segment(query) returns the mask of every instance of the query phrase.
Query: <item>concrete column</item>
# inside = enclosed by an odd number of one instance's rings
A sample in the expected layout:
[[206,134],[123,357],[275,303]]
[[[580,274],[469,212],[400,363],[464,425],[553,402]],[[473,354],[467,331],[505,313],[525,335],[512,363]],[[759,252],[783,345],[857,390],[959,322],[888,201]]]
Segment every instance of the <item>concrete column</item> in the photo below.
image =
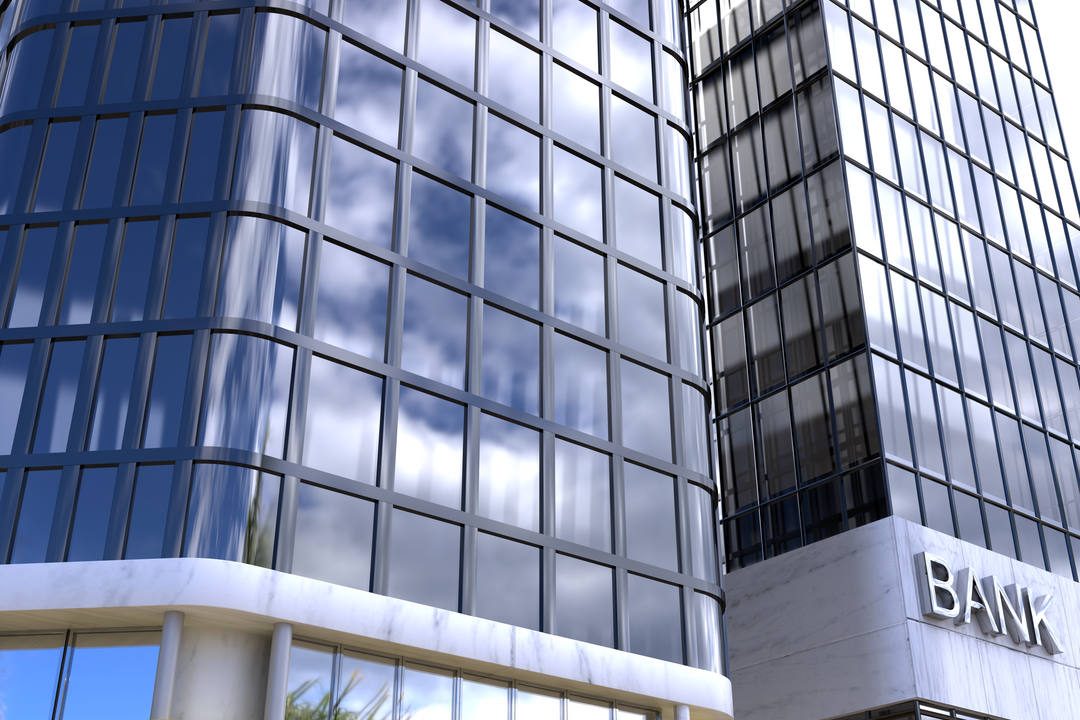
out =
[[154,690],[150,716],[151,720],[168,720],[171,716],[178,662],[185,614],[179,611],[166,611],[164,616]]
[[291,623],[276,623],[273,630],[267,681],[265,712],[264,720],[284,720],[286,703],[289,665],[293,629]]
[[685,705],[676,705],[675,710],[675,720],[690,720],[690,713],[689,706]]

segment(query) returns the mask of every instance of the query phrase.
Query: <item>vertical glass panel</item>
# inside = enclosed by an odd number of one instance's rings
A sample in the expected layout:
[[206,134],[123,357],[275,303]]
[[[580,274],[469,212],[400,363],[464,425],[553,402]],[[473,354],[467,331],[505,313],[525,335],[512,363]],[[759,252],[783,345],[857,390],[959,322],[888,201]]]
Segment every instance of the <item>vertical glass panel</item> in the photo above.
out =
[[1070,529],[1080,528],[1080,487],[1078,487],[1078,478],[1074,463],[1076,451],[1064,442],[1051,437],[1050,442],[1052,458],[1060,492],[1066,521]]
[[948,490],[947,486],[924,477],[922,481],[923,497],[923,505],[926,516],[926,526],[949,536],[955,536],[955,532]]
[[0,347],[0,405],[10,410],[0,414],[0,454],[6,455],[11,453],[13,438],[15,433],[33,346],[29,344],[7,344]]
[[607,354],[603,351],[556,332],[554,343],[554,395],[555,407],[554,420],[558,423],[603,438],[608,436]]
[[173,244],[163,315],[164,319],[194,317],[197,311],[202,282],[203,267],[209,231],[209,218],[178,219]]
[[788,36],[792,49],[792,58],[794,81],[799,84],[825,66],[827,62],[824,33],[817,4],[813,3],[800,8],[793,16],[793,32]]
[[496,719],[509,717],[510,701],[509,687],[504,684],[495,685],[484,682],[463,680],[461,687],[461,717],[479,717]]
[[417,88],[413,151],[414,155],[464,179],[471,179],[474,105],[426,81],[421,79]]
[[469,274],[470,200],[469,196],[417,173],[413,175],[410,215],[408,253],[412,258],[467,281]]
[[328,704],[331,698],[334,655],[334,648],[301,641],[294,641],[289,653],[287,696],[291,701],[288,712],[291,720],[295,716],[303,717],[302,713],[307,713],[308,717],[321,719],[326,717],[325,711],[320,711],[324,698]]
[[330,174],[325,215],[326,223],[384,248],[390,248],[393,223],[393,213],[397,167],[395,163],[368,151],[336,135],[332,141],[332,150],[330,156]]
[[1023,428],[1024,443],[1027,451],[1029,468],[1037,502],[1040,518],[1061,525],[1062,519],[1050,458],[1047,449],[1047,435],[1025,424]]
[[764,499],[778,496],[795,487],[797,483],[797,469],[792,434],[790,409],[786,392],[780,392],[761,401],[754,406],[759,439],[758,458],[762,473],[759,482],[760,496]]
[[814,487],[800,494],[803,527],[807,544],[831,537],[843,531],[843,512],[838,482],[834,480]]
[[124,555],[124,559],[137,559],[160,558],[162,553],[164,531],[172,485],[173,465],[146,465],[138,467],[136,478]]
[[597,13],[592,7],[578,0],[554,0],[552,10],[552,25],[553,45],[556,50],[595,72],[599,70],[598,55]]
[[912,427],[919,469],[945,477],[944,461],[940,436],[938,431],[937,414],[935,409],[934,390],[930,380],[909,371],[905,371],[908,389],[908,401],[910,406]]
[[[908,80],[902,48],[888,42],[882,42],[881,47],[884,63],[884,69],[889,95],[890,104],[898,111],[909,117],[915,117],[908,84]],[[883,8],[878,11],[879,18],[878,25],[883,26],[882,19],[887,13]],[[890,6],[888,15],[892,9]]]
[[774,273],[771,231],[770,233],[768,206],[762,206],[739,220],[736,225],[738,232],[743,281],[743,300],[747,301],[773,289],[776,284]]
[[875,464],[869,466],[858,472],[845,475],[842,480],[846,504],[846,513],[849,527],[860,527],[871,523],[888,515],[888,505],[885,495],[886,490],[881,467]]
[[[37,108],[53,39],[54,29],[47,29],[32,33],[17,43],[11,53],[7,75],[0,103],[0,115]],[[141,32],[142,22],[139,26]]]
[[[711,297],[711,312],[713,316],[722,316],[739,307],[742,302],[742,294],[740,290],[740,273],[734,224],[706,239],[704,243],[707,261],[709,265],[709,280],[708,287]],[[809,233],[807,227],[807,243]]]
[[731,181],[729,177],[728,144],[725,142],[713,149],[702,159],[701,166],[703,198],[710,231],[714,230],[731,220],[733,213],[731,190]]
[[912,462],[906,403],[904,399],[899,366],[875,355],[873,359],[874,378],[876,391],[875,396],[878,403],[882,434],[885,452],[908,462]]
[[657,180],[657,163],[655,117],[617,96],[612,96],[611,122],[612,126],[612,156],[616,162],[653,181]]
[[534,630],[540,630],[540,562],[541,554],[538,548],[480,532],[477,541],[476,596],[476,616]]
[[195,89],[199,96],[203,97],[227,94],[229,92],[239,14],[215,14],[209,16],[206,45],[201,74]]
[[165,184],[167,176],[176,114],[147,115],[144,125],[131,200],[133,206],[158,204],[162,202]]
[[683,660],[682,629],[680,606],[680,589],[676,586],[658,582],[630,573],[629,578],[628,610],[630,629],[629,645],[632,652],[680,664]]
[[228,560],[269,568],[273,563],[281,477],[252,469],[220,464],[195,464],[186,525],[184,556]]
[[602,174],[600,168],[556,146],[553,161],[554,187],[554,216],[556,221],[595,239],[603,239],[602,202]]
[[842,10],[833,4],[826,2],[824,6],[825,23],[833,69],[843,75],[853,80],[857,78],[855,67],[855,59],[852,46],[847,14]]
[[136,352],[139,344],[138,338],[114,339],[106,340],[94,407],[92,429],[88,450],[118,450],[123,443],[132,379],[135,369]]
[[498,162],[489,162],[487,167],[486,186],[495,192],[534,211],[540,211],[540,138],[518,126],[506,121],[494,114],[488,114],[488,158],[498,158]]
[[138,98],[132,98],[137,72],[140,66],[140,58],[146,21],[138,21],[117,23],[112,52],[103,98],[104,104],[128,102]]
[[184,71],[187,61],[187,54],[192,21],[190,17],[167,18],[162,22],[161,36],[151,89],[150,100],[179,98]]
[[125,135],[128,123],[126,118],[98,119],[82,202],[82,208],[99,208],[113,205],[117,177]]
[[0,674],[4,679],[0,689],[0,698],[8,715],[28,720],[51,720],[63,655],[64,635],[60,633],[47,635],[7,636],[0,638]]
[[[306,214],[308,210],[312,167],[316,132],[314,127],[293,117],[276,112],[261,110],[244,110],[233,187],[233,198],[276,205],[301,214]],[[273,148],[273,152],[267,152],[266,148]]]
[[660,229],[661,216],[659,198],[651,193],[616,176],[614,186],[615,226],[615,235],[617,246],[622,250],[658,268],[663,267],[663,241]]
[[[485,287],[506,297],[535,309],[539,309],[540,251],[540,229],[489,204],[485,208],[485,228],[484,259],[485,275],[483,283]],[[577,291],[588,294],[590,286],[595,292],[596,286],[587,285]],[[588,252],[570,244],[571,251]],[[562,265],[558,270],[576,271]],[[565,241],[557,240],[556,247],[562,247]],[[560,285],[561,290],[570,290]]]
[[621,366],[623,420],[623,444],[627,447],[668,461],[672,460],[672,435],[671,431],[669,378],[624,359]]
[[515,719],[520,720],[555,720],[560,717],[563,702],[560,696],[555,696],[526,691],[519,688],[516,693],[516,700],[514,704]]
[[48,373],[38,415],[32,452],[61,452],[66,451],[86,341],[55,341],[52,347]]
[[935,215],[938,238],[938,248],[941,258],[941,268],[946,289],[951,295],[959,298],[967,304],[971,303],[963,254],[957,225],[939,215]]
[[852,229],[856,246],[879,259],[883,259],[882,248],[882,236],[879,224],[877,204],[874,194],[874,184],[871,176],[850,162],[845,162],[846,167],[852,216]]
[[303,105],[316,111],[319,107],[326,37],[326,32],[303,20],[278,13],[257,13],[256,19],[255,39],[249,93],[274,96]]
[[787,40],[783,27],[779,27],[769,32],[765,39],[760,39],[757,46],[758,74],[762,106],[768,106],[777,98],[789,91],[792,87],[789,66]]
[[852,24],[855,50],[858,61],[861,81],[864,91],[874,95],[881,100],[885,100],[884,83],[878,53],[877,38],[872,28],[865,24],[856,20]]
[[[393,597],[453,611],[458,609],[461,530],[458,526],[395,508],[392,519],[388,594]],[[408,698],[408,675],[405,676],[405,693]]]
[[341,585],[367,590],[370,585],[370,570],[375,506],[373,502],[349,495],[302,483],[299,490],[293,565],[292,573]]
[[284,439],[292,370],[293,350],[270,340],[232,334],[215,334],[212,339],[209,375],[206,385],[200,442],[207,445],[229,447],[281,457],[284,447]]
[[66,560],[70,562],[103,560],[117,472],[117,467],[82,468],[71,536],[69,543]]
[[980,351],[974,316],[971,312],[955,304],[950,303],[956,340],[955,345],[959,355],[961,372],[965,389],[969,392],[974,393],[985,399],[987,394],[984,376],[982,355]]
[[922,520],[915,474],[893,465],[887,465],[889,489],[892,503],[892,514],[919,525],[923,524]]
[[437,68],[439,72],[469,88],[473,87],[476,34],[476,20],[471,16],[456,10],[439,0],[422,0],[419,7],[420,13],[418,49],[418,60],[430,68]]
[[1043,525],[1043,534],[1046,552],[1049,562],[1050,571],[1069,580],[1073,580],[1073,570],[1067,545],[1066,534]]
[[[23,251],[7,327],[30,327],[39,325],[43,300],[52,259],[57,227],[35,228],[26,231]],[[17,243],[17,239],[13,236],[12,241]]]
[[61,476],[61,470],[32,471],[26,472],[21,504],[19,508],[18,520],[10,560],[12,564],[46,562],[47,553]]
[[617,274],[619,293],[620,341],[635,349],[666,361],[668,357],[664,294],[664,284],[636,271],[619,264]]
[[962,396],[938,384],[937,388],[942,427],[944,432],[945,450],[949,465],[949,474],[953,483],[961,485],[972,490],[976,489],[974,477],[974,466],[968,442],[967,427],[964,414]]
[[535,38],[539,38],[539,0],[491,0],[491,14]]
[[452,720],[455,679],[451,671],[433,670],[429,672],[419,666],[408,666],[403,669],[401,678],[401,696],[398,700],[401,707],[419,709],[419,714],[432,720]]
[[1015,559],[1017,556],[1010,517],[1010,513],[1002,508],[986,503],[985,508],[986,520],[991,542],[991,549],[995,552]]
[[[810,267],[813,263],[811,242],[804,189],[802,184],[798,183],[773,199],[771,205],[773,225],[773,242],[776,259],[776,268],[777,280],[782,283]],[[875,218],[874,231],[876,235],[877,229]]]
[[540,530],[540,482],[540,434],[531,429],[511,423],[491,415],[482,414],[480,426],[478,515],[536,532]]
[[402,69],[349,42],[342,42],[335,114],[336,119],[392,146],[397,146],[401,99]]
[[539,415],[540,358],[540,327],[533,323],[502,311],[491,305],[485,305],[483,311],[483,330],[480,395],[535,415]]
[[766,506],[762,510],[766,548],[766,559],[797,549],[803,545],[802,530],[800,523],[798,500],[792,495],[784,499]]
[[678,572],[678,541],[676,529],[676,499],[672,484],[672,478],[627,462],[624,466],[624,475],[627,557]]
[[183,202],[214,200],[216,176],[218,172],[220,145],[225,116],[223,110],[213,112],[198,112],[193,115],[190,143],[184,172],[181,198]]
[[950,188],[949,179],[943,144],[920,129],[919,133],[925,161],[925,165],[929,182],[928,186],[930,197],[935,207],[940,209],[951,216],[955,214],[955,208]]
[[909,72],[919,125],[936,135],[941,134],[935,106],[932,73],[928,68],[920,63],[909,60]]
[[187,335],[159,336],[152,383],[146,418],[146,429],[142,447],[171,447],[177,445],[181,413],[183,406],[189,357],[191,350],[191,336]]
[[776,294],[772,294],[745,310],[749,328],[752,391],[755,396],[766,393],[783,384],[785,380],[783,345]]
[[1027,345],[1023,340],[1010,333],[1006,333],[1005,337],[1013,378],[1013,386],[1015,388],[1020,414],[1038,423],[1041,421],[1036,388],[1028,353]]
[[849,254],[819,269],[818,280],[821,291],[822,313],[822,322],[829,358],[834,359],[865,345],[865,333],[862,318],[862,310],[854,264],[854,256]]
[[611,519],[610,456],[558,439],[555,446],[555,535],[559,538],[607,552],[611,550]]
[[742,314],[738,313],[712,327],[714,361],[713,365],[718,375],[716,387],[718,404],[724,412],[750,399],[748,366]]
[[761,533],[759,518],[754,511],[745,515],[730,520],[724,524],[724,531],[726,554],[726,566],[730,569],[736,569],[749,566],[762,560]]
[[283,224],[263,219],[244,216],[233,216],[230,220],[227,232],[222,269],[222,276],[218,304],[218,315],[226,317],[239,317],[275,324],[291,330],[295,328],[305,241],[305,234]]
[[984,548],[987,546],[979,500],[976,498],[961,492],[954,492],[953,497],[957,519],[959,537],[963,540]]
[[69,719],[89,717],[108,706],[110,717],[120,720],[136,720],[149,714],[153,694],[160,639],[160,632],[140,632],[136,633],[81,633],[77,635],[64,691],[63,704],[63,717]]
[[807,178],[808,208],[815,246],[816,258],[819,263],[834,254],[850,246],[851,242],[846,193],[841,163],[834,162],[823,170]]
[[893,318],[890,308],[885,267],[860,255],[859,260],[859,270],[865,301],[867,329],[871,345],[892,355],[896,354],[896,342],[893,325]]
[[389,267],[352,250],[330,242],[324,242],[322,247],[315,327],[315,338],[380,361],[384,355],[388,295]]
[[16,196],[20,188],[21,176],[29,138],[32,128],[30,124],[9,129],[0,134],[0,163],[9,170],[0,176],[0,213],[6,214],[15,210],[15,204]]
[[746,126],[731,139],[732,165],[732,177],[736,212],[741,213],[752,207],[766,196],[766,180],[762,138],[759,126],[756,122]]
[[715,497],[702,487],[691,483],[687,486],[688,515],[691,538],[690,545],[692,570],[693,576],[715,583],[717,576],[716,511],[717,505]]
[[1020,559],[1024,562],[1034,566],[1041,570],[1046,569],[1039,529],[1039,525],[1034,521],[1017,515],[1014,516],[1016,531],[1020,552]]
[[796,377],[820,365],[825,357],[822,347],[820,319],[813,275],[808,275],[780,290],[783,314],[784,341],[787,351],[788,369],[790,377]]
[[600,152],[600,96],[599,87],[556,62],[553,71],[552,127],[555,131],[592,150]]
[[825,374],[822,373],[791,387],[791,394],[796,442],[803,483],[808,483],[816,479],[832,473],[835,468],[835,457],[827,396]]
[[464,447],[463,439],[465,415],[462,406],[407,387],[402,387],[400,393],[394,490],[409,495],[457,509],[461,508]]
[[959,382],[954,354],[954,345],[950,331],[946,300],[924,286],[921,293],[925,317],[926,328],[934,374],[939,379],[943,379],[955,384]]
[[358,30],[380,43],[399,52],[403,52],[406,15],[408,0],[352,0],[345,4],[344,23],[350,27]]
[[924,336],[924,325],[920,311],[918,289],[915,283],[896,272],[889,272],[894,294],[895,312],[902,356],[904,361],[923,370],[929,369]]
[[653,84],[652,51],[651,45],[647,39],[640,36],[618,22],[612,21],[608,24],[610,43],[610,70],[612,81],[649,101],[653,101]]
[[114,296],[111,319],[115,322],[143,320],[151,271],[151,265],[155,251],[158,226],[158,222],[128,222],[125,226],[123,248]]
[[843,140],[845,155],[866,166],[870,165],[864,128],[861,121],[863,116],[858,93],[853,87],[843,82],[836,82],[835,89],[838,108],[838,117],[840,125],[840,134]]
[[1020,427],[1017,421],[995,411],[995,423],[997,428],[1002,458],[1004,462],[1005,474],[1008,485],[1011,504],[1015,507],[1034,513],[1034,502],[1026,468],[1020,434]]
[[468,299],[463,296],[415,276],[409,276],[406,283],[404,329],[402,344],[402,368],[460,389],[464,389],[465,372]]
[[865,460],[880,455],[876,409],[873,396],[873,390],[865,355],[859,355],[831,369],[830,374],[840,463],[843,468],[853,467]]
[[900,184],[899,168],[893,146],[889,123],[889,114],[887,108],[880,104],[867,99],[865,103],[867,126],[875,172],[891,180],[896,184]]
[[[540,85],[540,55],[534,50],[513,40],[507,35],[494,30],[489,33],[489,61],[488,96],[496,102],[502,104],[534,121],[539,121]],[[497,14],[497,10],[492,2],[492,12]],[[512,6],[516,9],[520,6],[516,3]]]
[[923,174],[923,167],[920,161],[918,133],[914,125],[893,113],[892,118],[896,136],[898,153],[904,186],[906,190],[923,199],[927,197],[926,185]]
[[1054,361],[1051,355],[1040,348],[1031,347],[1032,354],[1039,392],[1039,399],[1042,405],[1043,415],[1047,428],[1058,431],[1063,435],[1066,433],[1066,422],[1062,403],[1054,373]]
[[1076,435],[1080,428],[1080,386],[1077,382],[1077,375],[1074,367],[1055,357],[1055,365],[1056,365],[1064,399],[1064,409],[1070,430]]
[[364,657],[346,650],[339,658],[339,678],[337,686],[337,707],[346,712],[357,713],[358,717],[363,717],[363,713],[381,712],[390,713],[393,704],[395,665],[392,661]]
[[80,122],[51,122],[49,126],[48,135],[32,208],[34,212],[47,212],[65,209],[65,199],[70,171],[75,170],[76,174],[81,172],[81,168],[73,168],[72,163]]
[[613,582],[612,569],[560,554],[556,556],[555,579],[555,634],[576,640],[610,647],[614,646],[614,621]]
[[383,385],[381,378],[314,356],[311,362],[311,375],[308,393],[303,460],[305,465],[373,485],[376,479]]

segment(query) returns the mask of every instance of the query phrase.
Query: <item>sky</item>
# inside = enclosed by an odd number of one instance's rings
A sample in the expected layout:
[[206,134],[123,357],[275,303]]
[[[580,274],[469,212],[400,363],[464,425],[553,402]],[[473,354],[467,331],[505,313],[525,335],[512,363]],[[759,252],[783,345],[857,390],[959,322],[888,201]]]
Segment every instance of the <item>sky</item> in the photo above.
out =
[[[1077,39],[1076,29],[1080,26],[1080,0],[1032,0],[1040,32],[1065,141],[1067,151],[1072,159],[1080,159],[1080,72],[1078,72],[1076,47]],[[1074,165],[1073,170],[1075,176],[1078,168]]]

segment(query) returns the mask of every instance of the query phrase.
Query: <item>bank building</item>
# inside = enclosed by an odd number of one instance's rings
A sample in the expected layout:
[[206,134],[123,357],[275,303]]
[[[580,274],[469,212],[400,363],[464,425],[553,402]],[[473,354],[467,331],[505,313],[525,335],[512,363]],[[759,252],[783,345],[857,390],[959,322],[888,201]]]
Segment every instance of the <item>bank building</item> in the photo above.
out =
[[804,720],[1061,718],[1080,717],[1080,554],[1079,210],[1037,28],[1053,16],[1038,0],[596,0],[213,0],[8,0],[0,13],[0,719],[303,720]]

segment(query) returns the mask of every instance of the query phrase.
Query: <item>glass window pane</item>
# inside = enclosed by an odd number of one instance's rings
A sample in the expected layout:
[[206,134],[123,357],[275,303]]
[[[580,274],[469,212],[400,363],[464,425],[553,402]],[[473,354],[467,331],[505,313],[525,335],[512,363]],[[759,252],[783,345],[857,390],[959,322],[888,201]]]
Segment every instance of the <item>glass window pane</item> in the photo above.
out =
[[627,447],[668,461],[672,460],[672,435],[670,415],[670,405],[669,378],[624,359],[621,366],[623,419],[623,444]]
[[324,241],[322,245],[315,325],[315,335],[317,339],[377,360],[384,357],[390,267],[342,246]]
[[876,413],[874,409],[873,390],[865,355],[859,355],[829,370],[832,389],[840,463],[843,468],[851,467],[880,454]]
[[469,277],[470,215],[470,197],[447,186],[419,174],[413,174],[408,249],[409,256],[421,262],[465,280]]
[[[88,450],[120,450],[123,442],[133,375],[135,371],[136,355],[139,344],[138,338],[113,338],[106,341],[95,399],[90,440]],[[180,378],[171,378],[175,382]]]
[[384,248],[390,248],[393,222],[393,213],[397,167],[395,163],[360,147],[336,135],[332,141],[325,222],[343,231]]
[[465,414],[462,406],[407,387],[401,387],[394,490],[416,497],[457,509],[461,507],[464,442],[463,438]]
[[595,72],[599,70],[598,57],[597,11],[579,0],[554,0],[552,11],[552,33],[554,38],[553,45],[556,50]]
[[199,95],[203,97],[228,94],[230,87],[231,75],[239,14],[215,14],[209,16],[206,45],[201,74],[196,89]]
[[576,640],[610,647],[614,646],[613,589],[613,569],[560,554],[556,556],[555,579],[555,634]]
[[613,95],[611,100],[612,152],[614,161],[651,180],[657,180],[657,163],[655,117],[620,97]]
[[[539,309],[540,255],[540,229],[489,204],[486,206],[484,254],[485,277],[483,282],[484,287],[534,309]],[[579,289],[587,293],[590,285]],[[555,247],[560,247],[563,241],[559,240]],[[571,246],[573,252],[579,246]]]
[[[535,122],[539,121],[540,83],[540,54],[497,30],[489,33],[489,64],[488,97]],[[511,5],[506,2],[508,12],[520,12],[520,1]],[[493,4],[492,12],[498,15],[497,0]]]
[[464,389],[466,349],[466,337],[468,302],[466,297],[424,280],[417,276],[410,275],[406,283],[405,293],[404,334],[402,342],[402,368],[460,389]]
[[771,391],[785,382],[783,343],[780,332],[780,326],[776,294],[768,296],[754,305],[746,309],[746,316],[749,321],[751,375],[754,396]]
[[420,716],[434,720],[451,720],[453,707],[454,676],[448,672],[426,672],[417,667],[405,667],[402,672],[402,685],[401,696],[398,701],[401,707],[410,708]]
[[125,229],[123,248],[114,296],[111,320],[115,322],[143,320],[152,262],[156,246],[158,222],[127,222]]
[[803,483],[807,483],[831,473],[835,470],[835,458],[825,386],[826,376],[822,373],[791,387],[791,393],[796,441]]
[[31,471],[27,472],[18,514],[18,522],[12,547],[10,560],[11,564],[28,563],[41,563],[46,561],[48,548],[62,472],[58,470]]
[[378,377],[314,355],[311,365],[304,438],[303,461],[307,466],[374,485],[376,478],[382,407],[383,381]]
[[420,15],[419,25],[418,60],[430,68],[437,68],[439,72],[469,88],[473,87],[477,21],[473,16],[458,11],[440,0],[422,0],[419,7]]
[[34,200],[33,211],[44,212],[65,209],[65,204],[69,174],[74,169],[77,174],[81,170],[71,167],[80,123],[74,122],[52,122],[49,126],[49,131]]
[[622,250],[658,268],[663,267],[663,241],[660,229],[661,216],[659,198],[651,193],[616,176],[614,187],[615,225],[615,238],[617,246]]
[[0,676],[4,677],[0,692],[5,710],[10,716],[31,720],[51,720],[64,649],[64,634],[51,634],[49,635],[5,636],[0,639]]
[[358,30],[380,43],[399,52],[403,52],[406,12],[408,4],[407,0],[352,0],[345,4],[344,23],[351,28]]
[[63,700],[63,717],[69,719],[91,716],[108,706],[110,717],[119,720],[137,720],[149,714],[153,694],[160,639],[160,633],[154,632],[134,633],[79,633],[76,637]]
[[667,326],[665,312],[664,285],[650,277],[619,264],[617,272],[620,326],[620,339],[623,344],[662,360],[668,360],[668,351],[666,333]]
[[390,712],[393,703],[395,664],[391,662],[365,658],[346,650],[339,660],[338,707],[343,711],[357,713],[360,718],[364,712]]
[[489,159],[497,158],[499,162],[488,162],[485,187],[533,211],[540,211],[540,138],[494,114],[488,114],[488,146],[487,155]]
[[[540,549],[485,533],[479,532],[477,542],[476,594],[476,616],[534,630],[540,630]],[[475,717],[489,717],[484,713]]]
[[628,578],[629,585],[628,608],[630,630],[629,645],[632,652],[676,663],[683,663],[682,630],[680,599],[680,589],[676,586],[654,581],[631,573]]
[[172,485],[173,465],[146,465],[138,467],[136,477],[124,554],[124,559],[137,559],[160,558],[162,554],[164,531]]
[[540,326],[500,310],[490,305],[485,305],[483,311],[483,332],[480,394],[485,397],[534,415],[539,414],[540,339]]
[[167,176],[176,117],[175,113],[164,115],[151,115],[146,118],[142,135],[131,200],[131,205],[154,205],[162,202],[165,184]]
[[166,18],[162,23],[160,41],[151,89],[151,100],[179,98],[187,57],[192,21],[190,17]]
[[163,314],[164,319],[195,317],[201,290],[203,267],[209,231],[209,218],[178,219],[172,250]]
[[349,42],[342,42],[335,114],[336,119],[377,139],[392,146],[397,146],[399,118],[401,101],[402,69]]
[[132,101],[137,70],[141,66],[139,62],[146,22],[140,21],[117,23],[109,69],[104,91],[103,103],[107,104]]
[[198,112],[193,115],[190,143],[184,172],[181,198],[183,202],[207,201],[215,198],[215,182],[218,172],[220,148],[225,116],[224,111]]
[[[17,43],[10,56],[9,68],[0,103],[0,115],[36,108],[41,94],[42,86],[53,39],[54,29],[45,29],[30,34]],[[138,23],[140,38],[143,23]],[[132,24],[122,24],[120,28],[131,27]]]
[[0,413],[0,454],[11,454],[13,440],[23,396],[33,344],[7,344],[0,347],[0,403],[3,407],[10,408],[9,412]]
[[68,449],[68,439],[83,360],[85,341],[55,341],[52,346],[47,377],[38,415],[33,445],[33,452],[42,453],[62,452]]
[[[256,15],[255,39],[249,93],[274,96],[303,105],[316,111],[319,107],[326,39],[326,32],[303,20],[278,13],[263,12]],[[276,144],[263,147],[280,147]]]
[[598,86],[555,62],[553,73],[552,128],[558,133],[596,152],[600,152],[600,91]]
[[556,146],[553,159],[554,191],[554,217],[556,221],[594,239],[603,239],[602,173],[600,168]]
[[[244,110],[233,185],[232,198],[275,205],[305,215],[308,211],[316,131],[314,127],[293,117],[276,112],[252,109]],[[266,153],[268,147],[276,148],[276,153]]]
[[873,359],[874,378],[876,389],[875,393],[879,408],[881,427],[885,453],[911,463],[912,459],[906,405],[904,398],[899,366],[874,354]]
[[467,180],[472,179],[473,104],[462,99],[424,80],[420,80],[417,89],[413,152],[414,156]]
[[609,552],[611,547],[611,518],[610,457],[578,445],[557,439],[555,447],[555,535],[562,539]]
[[292,573],[345,586],[368,590],[370,585],[370,570],[374,523],[375,504],[367,500],[301,482],[299,493]]
[[272,566],[278,515],[278,502],[281,478],[252,469],[220,464],[195,464],[188,509],[184,557],[212,558],[246,563],[268,568]]
[[[16,209],[14,205],[20,187],[22,170],[25,158],[29,136],[32,130],[31,124],[12,128],[0,134],[0,163],[9,170],[0,177],[0,213],[8,214]],[[18,68],[9,73],[10,78],[18,73]],[[17,55],[22,44],[16,47]],[[43,35],[48,33],[37,33]]]
[[215,334],[212,339],[208,378],[206,384],[200,444],[235,448],[277,457],[282,456],[292,373],[293,349],[265,339],[233,334]]
[[676,500],[672,483],[672,478],[627,462],[624,466],[624,474],[627,557],[678,572],[678,559],[676,521]]
[[80,477],[72,531],[68,547],[66,560],[70,562],[103,560],[117,473],[117,467],[83,468]]
[[[51,265],[57,227],[29,229],[26,233],[22,256],[18,271],[15,290],[7,326],[12,327],[33,327],[39,324],[44,295]],[[13,235],[12,242],[18,242]]]
[[608,423],[607,352],[593,347],[556,332],[554,344],[554,395],[555,407],[554,420],[558,423],[603,438],[608,437]]
[[192,339],[190,335],[159,336],[152,383],[146,418],[146,428],[142,447],[171,447],[177,445],[181,413],[185,396],[186,380]]
[[610,43],[610,73],[613,81],[648,101],[653,101],[653,88],[652,49],[649,41],[633,32],[618,22],[612,21],[608,24]]
[[324,698],[329,702],[334,658],[333,648],[300,641],[294,641],[289,653],[288,694],[292,699],[292,710],[297,714],[306,712],[311,717],[318,717],[317,710]]
[[482,413],[480,424],[480,487],[478,491],[476,514],[536,532],[540,532],[540,435],[537,431]]
[[814,279],[812,275],[807,275],[781,290],[784,336],[790,377],[797,377],[822,364],[825,358],[821,337],[821,327]]
[[[127,130],[128,122],[126,118],[98,119],[82,202],[82,208],[99,208],[113,205],[116,184],[125,134]],[[217,150],[216,144],[213,151],[216,158]],[[212,191],[213,185],[211,181],[210,186]]]
[[[461,530],[459,526],[396,509],[392,520],[388,595],[394,597],[452,611],[458,610]],[[409,695],[408,675],[405,684],[406,703]]]

